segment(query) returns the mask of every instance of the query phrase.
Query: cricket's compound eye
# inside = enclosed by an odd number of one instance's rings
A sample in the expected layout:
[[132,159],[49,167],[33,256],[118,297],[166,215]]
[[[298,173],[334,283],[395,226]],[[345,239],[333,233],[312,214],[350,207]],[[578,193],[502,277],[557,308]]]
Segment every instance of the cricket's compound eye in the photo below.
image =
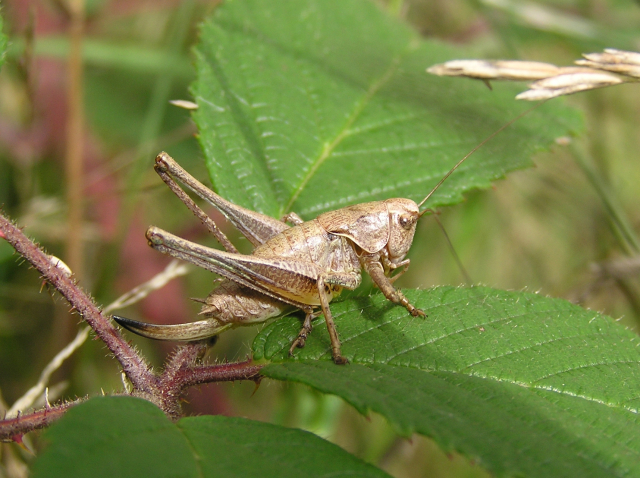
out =
[[416,217],[409,215],[403,215],[399,217],[399,223],[404,229],[409,230],[410,230],[415,222],[416,218]]

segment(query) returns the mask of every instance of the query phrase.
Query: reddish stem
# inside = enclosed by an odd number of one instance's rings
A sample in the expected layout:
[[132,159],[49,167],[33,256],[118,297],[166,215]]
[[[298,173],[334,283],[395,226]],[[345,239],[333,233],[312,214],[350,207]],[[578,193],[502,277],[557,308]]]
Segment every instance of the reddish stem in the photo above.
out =
[[40,248],[25,236],[19,228],[0,213],[0,228],[6,239],[16,250],[21,255],[35,267],[42,275],[48,281],[60,292],[107,346],[121,364],[123,370],[135,388],[146,393],[153,393],[156,385],[156,379],[145,361],[123,338],[115,327],[104,317],[95,303],[82,291],[73,278],[68,277],[64,270],[56,266]]
[[72,402],[68,402],[58,405],[45,408],[32,413],[17,416],[17,417],[0,421],[0,441],[15,441],[13,437],[20,436],[31,431],[47,427],[52,423],[62,417],[67,410],[84,400],[77,400]]
[[[102,313],[89,296],[82,291],[73,278],[68,276],[68,272],[56,266],[55,262],[34,243],[25,236],[20,229],[0,213],[0,237],[5,239],[28,261],[61,293],[107,346],[121,365],[123,370],[134,388],[132,395],[143,397],[156,404],[171,418],[176,419],[180,417],[180,396],[186,387],[211,382],[245,380],[259,382],[261,365],[252,364],[250,359],[245,362],[195,366],[207,351],[207,345],[203,343],[194,343],[182,347],[167,361],[163,374],[159,376],[154,375],[146,361],[125,341],[118,331]],[[45,427],[64,414],[68,408],[81,401],[74,401],[44,409],[7,420],[0,420],[0,440],[12,439],[30,431]]]
[[249,380],[258,381],[262,378],[259,373],[263,365],[252,364],[251,358],[243,362],[199,366],[186,368],[181,370],[176,373],[176,380],[181,384],[182,388],[212,382],[216,382],[242,380]]

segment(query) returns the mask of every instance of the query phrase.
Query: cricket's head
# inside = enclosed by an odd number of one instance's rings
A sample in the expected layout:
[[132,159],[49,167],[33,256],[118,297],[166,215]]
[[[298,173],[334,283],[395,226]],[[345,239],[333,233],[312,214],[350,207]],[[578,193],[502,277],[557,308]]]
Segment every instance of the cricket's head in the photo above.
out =
[[389,238],[386,246],[389,260],[393,263],[396,264],[402,261],[408,252],[412,244],[418,220],[420,216],[418,205],[410,199],[396,198],[385,201],[388,210],[390,223]]

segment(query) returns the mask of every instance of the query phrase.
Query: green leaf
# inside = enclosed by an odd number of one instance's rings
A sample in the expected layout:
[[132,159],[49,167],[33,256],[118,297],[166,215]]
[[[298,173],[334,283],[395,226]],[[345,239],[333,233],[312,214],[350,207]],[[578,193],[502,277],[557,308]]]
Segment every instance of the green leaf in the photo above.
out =
[[296,317],[281,318],[264,329],[254,341],[254,357],[274,361],[262,370],[267,377],[304,383],[322,392],[338,395],[364,414],[371,410],[383,415],[404,435],[416,432],[433,438],[444,450],[457,450],[498,476],[623,476],[640,474],[640,355],[637,336],[601,314],[583,309],[563,300],[546,298],[533,294],[489,289],[440,287],[432,290],[406,290],[407,299],[426,312],[427,318],[415,318],[380,295],[356,298],[331,304],[344,353],[351,363],[345,367],[332,364],[328,333],[320,317],[304,348],[288,358],[288,349],[301,325]]
[[45,432],[45,437],[51,444],[35,462],[33,477],[143,477],[202,477],[225,476],[298,477],[302,475],[313,477],[345,476],[354,477],[389,477],[384,472],[359,460],[338,447],[308,432],[239,418],[212,416],[185,418],[174,424],[165,417],[161,411],[149,402],[131,397],[97,397],[73,408],[57,423]]
[[[408,27],[387,16],[370,0],[294,0],[275,2],[268,0],[237,0],[224,3],[203,27],[196,53],[197,80],[191,89],[199,108],[194,115],[205,157],[213,182],[224,197],[249,208],[277,217],[292,210],[307,218],[354,203],[398,197],[421,200],[459,159],[482,141],[531,105],[514,101],[518,87],[500,84],[491,92],[481,82],[457,81],[428,75],[424,69],[436,63],[459,57],[465,53],[432,41],[423,41]],[[581,127],[575,112],[555,102],[546,104],[500,133],[499,137],[484,146],[451,177],[427,204],[432,207],[460,202],[463,192],[473,188],[485,188],[508,171],[531,165],[529,155]]]

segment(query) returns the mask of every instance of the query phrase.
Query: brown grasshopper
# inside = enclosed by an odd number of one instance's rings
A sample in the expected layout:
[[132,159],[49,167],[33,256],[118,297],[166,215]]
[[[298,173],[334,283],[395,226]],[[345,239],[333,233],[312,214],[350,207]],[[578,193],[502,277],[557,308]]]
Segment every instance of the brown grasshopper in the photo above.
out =
[[[217,273],[224,278],[205,300],[201,313],[206,319],[190,323],[171,325],[156,325],[114,316],[115,321],[130,331],[146,337],[163,340],[191,341],[207,339],[233,327],[263,322],[297,308],[306,314],[301,330],[288,351],[291,355],[296,347],[303,347],[312,327],[312,320],[323,313],[329,333],[333,360],[337,364],[347,364],[347,359],[341,355],[340,342],[328,303],[345,288],[353,291],[361,284],[363,268],[388,300],[404,306],[412,316],[425,316],[424,312],[410,303],[392,283],[407,270],[411,260],[404,258],[411,247],[418,219],[430,209],[419,209],[440,186],[471,154],[518,118],[505,125],[482,142],[455,165],[419,204],[409,199],[398,198],[359,204],[324,213],[306,223],[293,212],[278,220],[231,203],[210,190],[186,172],[166,153],[160,153],[156,158],[155,170],[172,190],[218,239],[226,251],[205,247],[180,238],[156,227],[149,228],[146,233],[150,246],[162,252]],[[194,203],[173,178],[179,181],[222,212],[228,220],[256,247],[251,255],[240,254],[210,218]]]

